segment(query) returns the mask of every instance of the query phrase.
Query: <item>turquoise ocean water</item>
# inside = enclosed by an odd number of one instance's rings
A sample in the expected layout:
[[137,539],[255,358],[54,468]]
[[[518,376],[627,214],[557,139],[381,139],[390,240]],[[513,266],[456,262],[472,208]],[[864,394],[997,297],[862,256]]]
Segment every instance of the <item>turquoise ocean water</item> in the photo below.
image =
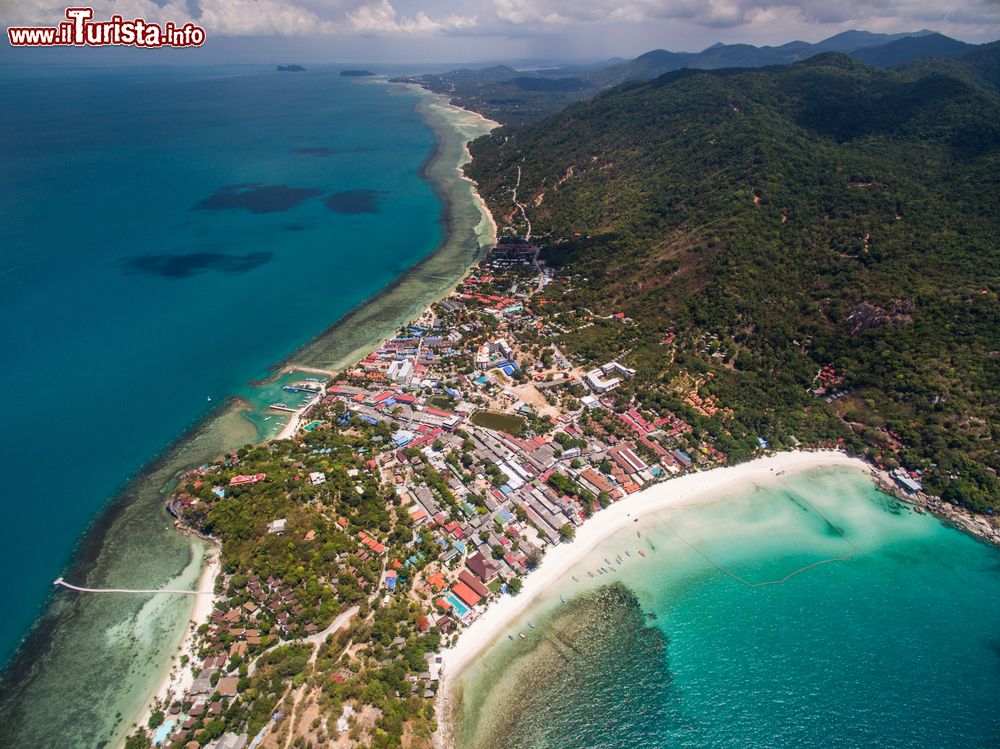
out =
[[[3,406],[0,410],[0,470],[3,476],[0,563],[5,573],[4,617],[0,617],[0,660],[7,661],[43,610],[53,581],[71,560],[84,531],[130,475],[228,396],[241,396],[259,405],[285,397],[275,385],[262,390],[248,384],[357,304],[374,295],[439,244],[441,203],[420,171],[435,146],[433,133],[414,110],[416,95],[374,83],[339,78],[335,69],[280,74],[271,67],[33,68],[7,66],[0,74],[0,324]],[[160,557],[130,568],[156,586],[178,576],[191,585],[201,551],[183,538],[158,531],[146,554]],[[273,434],[275,423],[258,413],[246,425],[246,441]],[[155,511],[142,522],[167,526],[168,519]],[[92,723],[80,735],[94,740],[102,734]],[[78,655],[84,670],[97,652]],[[65,685],[72,663],[66,663],[58,680]],[[4,704],[16,697],[8,683]],[[101,549],[102,555],[137,551]],[[135,632],[117,633],[134,643]]]
[[[1000,740],[1000,553],[878,492],[859,471],[826,469],[788,478],[769,488],[751,488],[719,501],[649,516],[631,529],[609,539],[509,630],[515,641],[504,638],[459,679],[463,697],[455,731],[460,749],[551,749],[689,747],[996,747]],[[753,584],[778,579],[803,566],[852,551],[858,552],[843,561],[813,567],[778,585],[749,587],[720,572],[719,566]],[[619,572],[590,578],[586,571],[613,565]]]

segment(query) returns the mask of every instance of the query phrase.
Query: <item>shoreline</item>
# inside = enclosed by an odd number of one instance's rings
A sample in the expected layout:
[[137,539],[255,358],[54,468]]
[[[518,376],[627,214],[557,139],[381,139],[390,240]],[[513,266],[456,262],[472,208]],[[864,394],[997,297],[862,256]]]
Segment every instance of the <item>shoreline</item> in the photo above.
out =
[[430,182],[442,205],[440,220],[443,230],[442,239],[434,250],[419,260],[384,289],[347,312],[331,325],[272,368],[276,372],[298,369],[330,373],[352,366],[378,347],[401,327],[420,316],[429,305],[444,298],[496,242],[497,226],[474,181],[465,175],[463,168],[471,159],[468,143],[500,125],[478,114],[449,103],[446,97],[412,84],[391,84],[419,94],[416,111],[435,135],[435,146],[421,170],[421,176]]
[[[394,333],[398,326],[390,328],[384,325],[377,330],[378,338],[361,344],[359,348],[338,356],[331,362],[316,358],[340,331],[361,323],[368,312],[395,301],[393,297],[406,288],[407,281],[434,262],[459,260],[461,271],[433,296],[420,298],[405,323],[419,316],[419,312],[450,293],[452,288],[495,243],[497,226],[474,182],[463,173],[463,166],[471,160],[467,138],[457,119],[473,115],[482,121],[482,127],[492,129],[499,125],[477,114],[448,103],[444,97],[414,86],[424,96],[417,106],[418,112],[435,135],[435,146],[421,170],[421,176],[429,181],[442,204],[441,223],[444,235],[437,248],[408,269],[388,287],[360,304],[272,368],[273,374],[269,381],[291,371],[301,371],[329,375],[361,359]],[[139,712],[129,722],[130,729],[113,740],[116,746],[123,746],[127,735],[137,727],[144,727],[157,705],[169,700],[172,694],[185,692],[191,681],[191,669],[178,667],[180,656],[196,657],[195,639],[198,627],[207,621],[216,602],[216,595],[198,595],[187,623],[183,640],[171,657],[168,667]],[[477,247],[465,262],[450,256],[438,257],[468,238],[454,236],[456,200],[460,197],[438,183],[451,170],[471,195],[472,202],[482,218],[473,228]],[[212,556],[202,568],[197,591],[212,592],[221,569],[221,549],[213,538]],[[308,405],[293,414],[279,433],[265,442],[293,438],[298,431],[303,413]],[[461,141],[461,158],[450,162],[448,156]],[[490,229],[484,234],[479,234],[484,221]],[[441,112],[434,113],[430,109],[437,104]]]
[[[183,639],[172,655],[169,670],[165,672],[147,700],[142,711],[133,722],[133,728],[145,726],[154,710],[158,705],[163,709],[169,706],[172,695],[183,694],[191,687],[193,673],[191,669],[180,667],[180,658],[186,656],[192,660],[197,657],[196,638],[198,628],[208,621],[217,599],[214,593],[215,584],[221,570],[221,549],[217,543],[213,543],[203,561],[203,565],[196,590],[200,595],[196,596],[185,630]],[[124,746],[124,738],[118,744]]]
[[580,526],[573,541],[548,550],[537,568],[524,577],[522,591],[516,596],[505,596],[491,603],[479,618],[460,632],[457,642],[441,652],[442,662],[441,688],[438,693],[436,709],[438,728],[434,744],[440,749],[452,748],[453,691],[462,672],[474,659],[498,640],[513,621],[526,612],[557,581],[608,537],[628,527],[640,517],[664,510],[715,499],[728,490],[753,483],[767,481],[782,473],[799,473],[821,467],[851,467],[861,470],[872,480],[876,479],[873,468],[863,460],[838,451],[794,451],[779,453],[743,463],[690,474],[660,482],[627,497],[597,513]]
[[[268,382],[293,369],[327,375],[338,368],[358,361],[436,300],[444,297],[495,242],[495,231],[484,201],[461,169],[469,159],[468,142],[498,125],[475,115],[479,129],[469,132],[469,111],[448,105],[430,108],[442,98],[423,89],[415,107],[435,136],[435,146],[421,170],[442,202],[442,238],[436,247],[382,291],[363,302],[269,368]],[[143,534],[132,526],[155,527],[168,518],[163,502],[167,490],[180,474],[250,441],[261,441],[254,425],[243,414],[247,406],[240,396],[229,396],[189,424],[122,483],[88,525],[60,575],[90,587],[145,587],[142,581],[118,579],[135,569],[123,568],[110,555],[111,539]],[[24,637],[4,665],[0,683],[13,699],[4,699],[4,714],[11,718],[24,712],[31,698],[25,688],[62,666],[48,665],[57,642],[69,648],[69,639],[79,627],[70,609],[103,610],[98,598],[53,589]],[[187,618],[180,650],[172,650],[158,678],[148,680],[150,698],[140,701],[137,711],[127,706],[104,738],[109,746],[122,746],[133,724],[144,725],[157,697],[171,684],[171,674],[198,625],[194,609]],[[170,529],[177,545],[197,542],[190,534]],[[117,626],[123,623],[106,615],[93,618],[96,626]],[[433,274],[434,284],[420,283],[421,273]],[[126,605],[138,610],[146,598]],[[205,582],[208,568],[203,566],[198,579]],[[198,601],[214,602],[214,596],[197,596]],[[205,555],[219,553],[211,545]],[[104,726],[93,726],[94,731],[103,732]]]

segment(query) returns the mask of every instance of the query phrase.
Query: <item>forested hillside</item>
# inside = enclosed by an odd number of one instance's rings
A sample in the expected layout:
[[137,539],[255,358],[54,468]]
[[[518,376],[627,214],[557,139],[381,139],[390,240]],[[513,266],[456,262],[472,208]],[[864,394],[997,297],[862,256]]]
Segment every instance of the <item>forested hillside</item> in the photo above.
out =
[[683,68],[703,70],[734,68],[755,68],[796,63],[823,53],[839,52],[876,67],[894,67],[926,59],[968,58],[992,47],[965,43],[927,30],[891,35],[857,31],[846,31],[816,43],[794,41],[777,46],[756,46],[748,44],[715,44],[699,52],[679,52],[655,49],[628,60],[615,59],[588,65],[561,65],[519,72],[511,67],[499,65],[476,70],[462,69],[395,80],[420,84],[437,93],[447,94],[455,104],[478,112],[503,124],[524,124],[555,113],[573,103],[590,99],[599,91],[631,81],[647,80]]
[[[762,438],[773,446],[839,439],[893,464],[924,470],[924,485],[951,501],[982,510],[1000,506],[996,433],[1000,409],[1000,100],[993,86],[998,49],[977,51],[975,66],[952,60],[896,71],[877,70],[834,52],[786,67],[753,70],[677,71],[647,82],[625,84],[534,124],[501,128],[475,143],[469,169],[501,224],[522,235],[527,227],[511,188],[544,246],[542,258],[569,278],[545,308],[561,318],[566,334],[560,345],[580,360],[597,361],[620,355],[640,372],[618,397],[669,394],[691,380],[725,409],[695,421],[731,457],[749,456]],[[623,312],[631,321],[575,324],[583,310]]]

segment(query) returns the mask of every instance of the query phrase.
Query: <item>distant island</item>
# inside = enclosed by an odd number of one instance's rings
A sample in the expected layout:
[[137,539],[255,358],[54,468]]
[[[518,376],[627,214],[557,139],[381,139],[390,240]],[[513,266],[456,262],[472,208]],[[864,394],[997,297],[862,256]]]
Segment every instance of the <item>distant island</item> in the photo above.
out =
[[277,65],[277,72],[301,72],[306,70],[306,67],[296,64],[292,64],[288,65]]
[[363,70],[354,70],[348,69],[340,72],[340,77],[359,77],[372,76],[377,75],[371,71]]

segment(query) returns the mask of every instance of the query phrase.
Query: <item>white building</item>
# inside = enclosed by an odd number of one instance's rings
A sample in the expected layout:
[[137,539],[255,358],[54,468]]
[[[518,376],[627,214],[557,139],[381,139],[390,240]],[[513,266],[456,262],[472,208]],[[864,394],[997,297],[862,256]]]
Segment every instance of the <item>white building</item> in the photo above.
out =
[[503,339],[498,339],[492,343],[491,348],[494,351],[500,354],[504,359],[511,360],[513,357],[513,349],[507,341]]
[[483,344],[478,350],[475,363],[477,369],[482,370],[488,369],[490,365],[490,351],[487,344]]
[[404,360],[396,360],[391,363],[387,372],[389,379],[395,382],[404,382],[408,380],[412,374],[413,370],[413,364],[411,360],[408,359]]
[[337,729],[338,733],[343,733],[349,730],[349,718],[354,715],[355,712],[352,706],[345,704],[341,715],[337,721]]
[[275,520],[268,524],[268,532],[274,534],[283,534],[286,528],[287,522],[285,518]]
[[590,371],[585,375],[585,382],[596,394],[603,394],[617,387],[623,379],[629,379],[635,375],[635,370],[624,366],[615,361],[613,361]]

